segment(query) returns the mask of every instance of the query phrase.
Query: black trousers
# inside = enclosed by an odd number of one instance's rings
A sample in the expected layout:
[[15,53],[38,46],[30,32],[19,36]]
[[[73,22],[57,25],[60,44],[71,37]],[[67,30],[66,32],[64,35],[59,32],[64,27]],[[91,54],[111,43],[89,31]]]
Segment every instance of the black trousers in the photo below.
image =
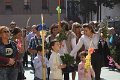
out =
[[24,54],[23,61],[23,66],[28,66],[28,52],[27,50]]
[[95,80],[100,80],[101,69],[102,65],[102,55],[97,51],[96,51],[92,54],[91,58],[91,62],[93,69],[95,73]]
[[48,78],[48,80],[49,80],[50,70],[50,68],[47,68]]
[[64,73],[64,80],[69,80],[69,73]]

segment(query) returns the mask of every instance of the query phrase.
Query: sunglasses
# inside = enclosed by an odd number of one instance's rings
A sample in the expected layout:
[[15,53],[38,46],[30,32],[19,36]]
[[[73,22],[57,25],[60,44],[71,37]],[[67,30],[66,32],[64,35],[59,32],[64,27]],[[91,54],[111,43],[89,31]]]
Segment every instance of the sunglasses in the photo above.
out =
[[5,33],[9,33],[9,31],[2,31]]

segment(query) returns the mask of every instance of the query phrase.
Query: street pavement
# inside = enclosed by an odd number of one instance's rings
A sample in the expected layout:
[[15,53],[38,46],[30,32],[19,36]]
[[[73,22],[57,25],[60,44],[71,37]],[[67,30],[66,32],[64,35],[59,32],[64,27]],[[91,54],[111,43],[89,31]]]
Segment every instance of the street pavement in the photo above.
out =
[[[120,80],[120,71],[117,70],[117,69],[113,71],[113,70],[108,69],[107,67],[103,67],[101,73],[101,80]],[[25,68],[25,72],[26,80],[34,80],[34,74],[31,68],[30,64],[29,63],[28,68]],[[78,80],[78,74],[77,72],[75,80]],[[72,79],[71,75],[72,76],[70,72],[70,80],[72,80],[71,77]]]

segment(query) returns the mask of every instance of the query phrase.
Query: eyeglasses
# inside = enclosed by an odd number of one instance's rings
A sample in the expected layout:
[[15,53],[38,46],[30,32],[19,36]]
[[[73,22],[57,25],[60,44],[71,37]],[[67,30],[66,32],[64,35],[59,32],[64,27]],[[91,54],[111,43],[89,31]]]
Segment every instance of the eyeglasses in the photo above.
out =
[[5,33],[9,33],[9,31],[2,31]]

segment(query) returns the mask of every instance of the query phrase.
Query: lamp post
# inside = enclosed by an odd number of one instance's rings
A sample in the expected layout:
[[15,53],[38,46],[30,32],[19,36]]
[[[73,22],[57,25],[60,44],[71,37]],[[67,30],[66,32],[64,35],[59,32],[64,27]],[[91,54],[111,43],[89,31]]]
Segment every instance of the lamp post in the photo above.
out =
[[101,13],[102,9],[101,3],[101,0],[100,0],[100,4],[99,2],[100,8],[100,23],[101,21],[101,15],[102,17]]
[[66,19],[68,17],[67,13],[68,14],[67,10],[68,12],[68,7],[67,9],[68,3],[67,4],[68,0],[66,0]]
[[99,0],[97,0],[97,23],[99,20]]

